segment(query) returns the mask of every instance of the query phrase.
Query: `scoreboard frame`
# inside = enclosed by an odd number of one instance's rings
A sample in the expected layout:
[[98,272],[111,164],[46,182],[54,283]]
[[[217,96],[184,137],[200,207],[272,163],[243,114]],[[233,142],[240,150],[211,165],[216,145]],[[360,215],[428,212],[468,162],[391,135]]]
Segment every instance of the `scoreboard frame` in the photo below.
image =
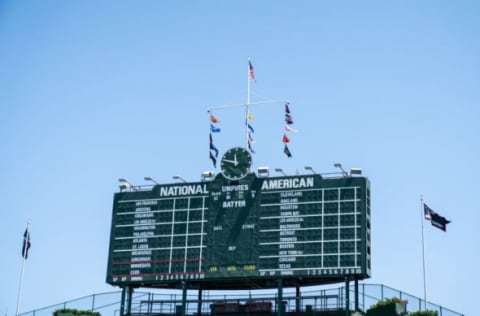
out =
[[239,180],[230,180],[219,174],[210,181],[162,184],[143,190],[116,192],[114,196],[106,282],[112,285],[169,288],[177,288],[181,282],[187,282],[195,287],[217,289],[273,288],[277,286],[277,280],[282,279],[285,285],[312,285],[341,282],[346,278],[365,279],[371,276],[370,229],[370,182],[364,177],[323,178],[317,174],[276,177],[258,177],[254,172]]

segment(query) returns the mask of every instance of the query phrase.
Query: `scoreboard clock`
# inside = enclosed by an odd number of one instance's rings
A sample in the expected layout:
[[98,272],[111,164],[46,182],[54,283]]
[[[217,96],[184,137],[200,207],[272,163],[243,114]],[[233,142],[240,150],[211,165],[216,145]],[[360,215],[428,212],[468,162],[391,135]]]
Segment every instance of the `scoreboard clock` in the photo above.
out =
[[252,158],[249,152],[245,148],[239,147],[234,147],[225,152],[222,158],[220,163],[221,171],[224,177],[230,180],[238,180],[243,178],[249,173],[252,162]]

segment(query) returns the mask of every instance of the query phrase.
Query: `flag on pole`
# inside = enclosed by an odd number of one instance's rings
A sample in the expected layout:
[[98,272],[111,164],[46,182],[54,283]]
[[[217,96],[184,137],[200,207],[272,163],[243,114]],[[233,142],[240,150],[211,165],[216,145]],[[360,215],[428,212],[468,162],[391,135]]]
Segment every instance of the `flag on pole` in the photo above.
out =
[[217,160],[214,156],[210,150],[209,154],[209,158],[211,159],[214,166],[216,169],[216,164]]
[[210,113],[210,118],[211,122],[217,124],[221,122],[214,116],[214,115]]
[[31,246],[30,238],[30,234],[27,227],[24,233],[24,235],[22,247],[22,257],[25,259],[29,258],[28,257],[28,252]]
[[448,220],[434,211],[424,203],[424,213],[425,219],[430,221],[432,225],[433,226],[438,228],[446,232],[446,225],[452,222]]
[[218,149],[214,146],[213,142],[210,142],[210,150],[214,151],[215,153],[215,157],[217,158],[219,153]]
[[424,217],[426,220],[430,220],[432,219],[431,214],[432,211],[425,203],[423,204],[424,208]]
[[254,140],[251,132],[249,130],[248,133],[248,140],[252,143],[254,143]]
[[292,116],[290,114],[286,113],[285,116],[285,122],[289,125],[290,125],[294,123],[293,120]]
[[285,130],[288,132],[296,133],[299,131],[297,130],[292,128],[287,125],[285,125]]
[[210,128],[211,132],[216,133],[220,132],[221,130],[220,128],[215,126],[212,124],[210,124]]
[[251,79],[252,80],[255,82],[256,82],[254,71],[254,68],[250,60],[249,61],[249,76]]
[[286,144],[285,144],[284,148],[284,152],[287,156],[289,158],[293,157],[292,156],[292,155]]
[[247,141],[249,151],[252,153],[256,153],[255,152],[252,147],[251,144],[250,140]]

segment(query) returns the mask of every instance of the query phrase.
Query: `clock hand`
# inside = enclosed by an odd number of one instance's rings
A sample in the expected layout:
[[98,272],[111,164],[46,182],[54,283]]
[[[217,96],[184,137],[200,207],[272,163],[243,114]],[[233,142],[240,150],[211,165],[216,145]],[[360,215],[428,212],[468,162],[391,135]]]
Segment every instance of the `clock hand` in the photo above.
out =
[[231,160],[223,159],[223,161],[231,163],[235,165],[235,166],[239,163],[237,161]]
[[237,166],[238,164],[237,157],[235,153],[234,155],[234,166]]

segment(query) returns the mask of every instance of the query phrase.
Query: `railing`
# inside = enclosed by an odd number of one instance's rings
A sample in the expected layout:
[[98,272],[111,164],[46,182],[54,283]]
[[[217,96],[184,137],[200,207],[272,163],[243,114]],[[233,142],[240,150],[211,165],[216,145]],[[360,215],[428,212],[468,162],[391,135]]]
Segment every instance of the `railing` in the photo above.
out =
[[[408,302],[407,309],[408,312],[414,312],[424,310],[425,302],[424,300],[408,293],[394,289],[385,285],[377,284],[359,284],[359,291],[361,294],[359,296],[360,305],[363,310],[367,310],[370,306],[383,299],[396,297]],[[462,314],[454,311],[440,305],[429,302],[427,302],[427,309],[430,310],[437,311],[439,316],[465,316]],[[352,297],[353,293],[351,289],[350,293],[350,297]]]
[[[189,315],[210,314],[215,314],[214,304],[231,304],[223,308],[234,309],[238,307],[238,311],[248,311],[249,302],[262,302],[266,304],[259,304],[256,308],[265,308],[270,305],[272,313],[278,310],[277,301],[277,291],[271,290],[221,291],[203,290],[200,304],[198,298],[198,291],[189,289],[184,313]],[[301,288],[301,297],[296,297],[295,288],[283,288],[281,310],[287,312],[310,311],[314,313],[324,311],[341,310],[345,308],[345,287],[329,288],[316,286]],[[55,310],[66,308],[95,311],[100,312],[102,316],[119,316],[121,291],[91,295],[20,314],[22,316],[52,316]],[[131,310],[132,314],[150,315],[155,314],[164,314],[177,315],[181,313],[182,297],[182,290],[158,290],[154,292],[145,292],[137,291],[133,293]],[[424,300],[413,295],[379,284],[359,284],[359,308],[364,311],[380,300],[395,297],[408,301],[407,310],[411,312],[423,310]],[[465,316],[435,303],[428,302],[427,309],[437,311],[439,316]],[[355,307],[353,287],[350,287],[350,310],[353,311]]]

